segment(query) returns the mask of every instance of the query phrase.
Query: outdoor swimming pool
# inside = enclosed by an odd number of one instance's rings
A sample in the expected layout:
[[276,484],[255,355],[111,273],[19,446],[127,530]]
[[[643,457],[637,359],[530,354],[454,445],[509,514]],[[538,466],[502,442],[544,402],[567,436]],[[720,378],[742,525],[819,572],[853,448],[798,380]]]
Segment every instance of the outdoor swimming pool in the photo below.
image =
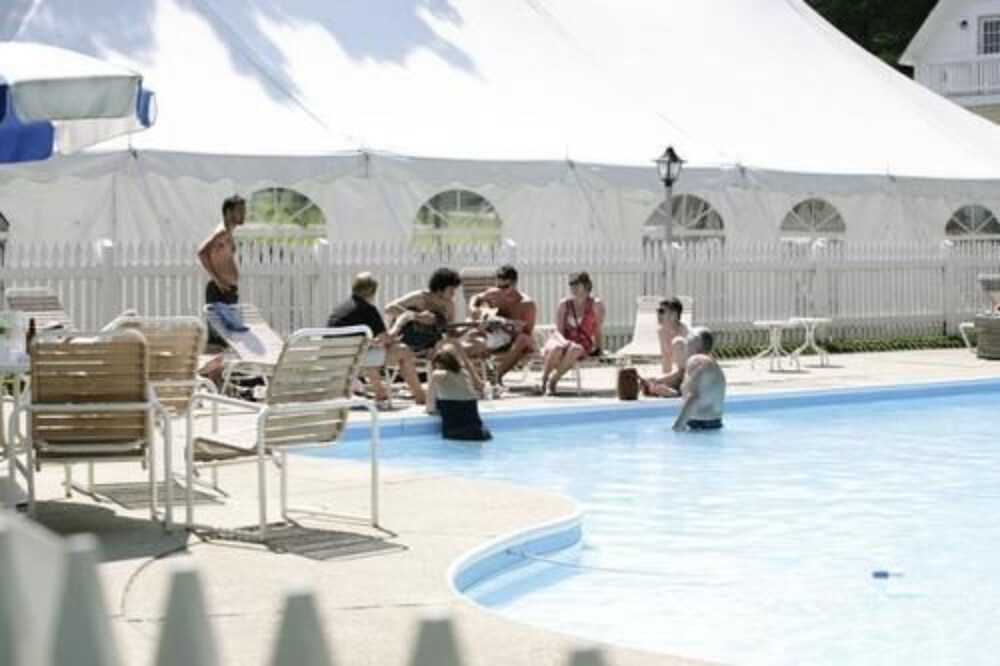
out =
[[[630,418],[590,420],[550,427],[494,428],[498,439],[480,448],[446,443],[434,436],[390,438],[383,443],[386,464],[531,485],[572,495],[585,510],[582,543],[483,580],[465,591],[477,602],[513,619],[584,637],[683,656],[743,664],[832,664],[995,663],[1000,647],[1000,437],[996,433],[1000,385],[995,382],[968,393],[902,398],[893,393],[847,393],[794,406],[735,404],[723,432],[673,434],[667,418],[634,418],[637,412],[619,411]],[[365,458],[366,444],[348,442],[334,456]]]

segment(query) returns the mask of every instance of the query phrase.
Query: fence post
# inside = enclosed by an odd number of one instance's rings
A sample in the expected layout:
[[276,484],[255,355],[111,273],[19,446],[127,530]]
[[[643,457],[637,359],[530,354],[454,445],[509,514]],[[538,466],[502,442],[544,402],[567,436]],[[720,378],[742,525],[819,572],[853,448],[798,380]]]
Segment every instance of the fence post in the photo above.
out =
[[214,666],[216,662],[215,647],[204,605],[200,581],[191,561],[182,561],[174,564],[174,571],[170,581],[170,588],[163,625],[159,640],[155,662],[156,666]]
[[97,569],[97,543],[95,538],[89,535],[77,535],[68,538],[65,546],[66,566],[55,626],[50,645],[51,655],[49,664],[72,664],[76,666],[116,666],[119,662]]
[[954,334],[957,330],[957,309],[959,300],[956,285],[956,275],[954,249],[953,241],[946,240],[941,243],[942,277],[941,295],[942,301],[943,331],[945,335]]
[[98,319],[96,328],[111,320],[123,311],[122,298],[122,281],[116,271],[115,244],[113,240],[107,238],[103,238],[97,241],[98,259],[99,263],[98,298],[100,304],[95,308]]
[[292,590],[288,595],[271,662],[272,666],[332,666],[334,662],[331,658],[325,637],[324,626],[320,619],[313,594],[307,589]]
[[315,300],[309,305],[314,311],[307,314],[306,327],[321,326],[326,326],[327,317],[335,305],[332,293],[332,284],[333,280],[331,254],[332,250],[330,242],[325,238],[319,238],[313,248],[316,269]]
[[453,629],[452,622],[446,614],[430,614],[422,620],[419,627],[416,646],[409,662],[409,666],[461,666],[462,662]]

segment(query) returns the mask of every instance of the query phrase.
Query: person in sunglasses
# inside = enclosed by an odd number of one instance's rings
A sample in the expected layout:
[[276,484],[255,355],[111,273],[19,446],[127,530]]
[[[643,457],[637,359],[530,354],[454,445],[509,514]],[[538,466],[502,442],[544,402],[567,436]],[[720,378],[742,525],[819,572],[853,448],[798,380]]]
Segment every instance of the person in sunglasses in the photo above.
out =
[[533,331],[537,316],[536,303],[527,295],[518,289],[518,272],[513,265],[504,265],[497,269],[495,286],[471,298],[469,304],[470,318],[480,322],[479,329],[466,337],[464,341],[471,355],[502,354],[497,367],[497,383],[502,385],[503,376],[523,359],[534,351]]
[[688,357],[688,340],[690,332],[681,319],[683,312],[683,305],[679,299],[673,297],[661,301],[657,309],[657,315],[659,324],[658,333],[660,343],[662,376],[653,378],[640,378],[640,386],[644,395],[659,397],[677,397],[680,393]]

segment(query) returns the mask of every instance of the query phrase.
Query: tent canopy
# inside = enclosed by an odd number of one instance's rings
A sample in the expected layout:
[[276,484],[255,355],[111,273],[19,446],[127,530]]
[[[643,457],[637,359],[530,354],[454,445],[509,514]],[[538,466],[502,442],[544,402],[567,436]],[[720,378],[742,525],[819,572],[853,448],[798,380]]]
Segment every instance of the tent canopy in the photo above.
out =
[[894,72],[845,38],[799,0],[390,0],[375,3],[358,0],[98,0],[18,0],[0,19],[0,38],[40,41],[74,48],[141,71],[165,100],[158,126],[132,141],[137,148],[231,155],[321,154],[362,148],[413,156],[482,160],[570,160],[619,165],[645,165],[671,143],[695,166],[736,166],[796,173],[886,175],[977,180],[1000,177],[1000,131]]

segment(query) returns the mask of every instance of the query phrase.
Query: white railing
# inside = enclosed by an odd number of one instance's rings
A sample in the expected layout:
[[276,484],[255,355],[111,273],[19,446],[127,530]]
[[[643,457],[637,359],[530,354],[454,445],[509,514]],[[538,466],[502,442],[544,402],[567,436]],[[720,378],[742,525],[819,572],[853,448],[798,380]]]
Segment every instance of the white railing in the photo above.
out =
[[[83,535],[62,540],[19,517],[0,511],[0,663],[16,666],[117,666],[123,662],[109,619],[97,565],[96,539]],[[173,567],[156,649],[139,663],[154,663],[158,666],[213,666],[223,663],[206,609],[200,578],[188,559],[179,559]],[[326,638],[328,624],[322,621],[313,593],[305,587],[289,591],[272,646],[258,645],[259,663],[274,666],[325,666],[360,663],[365,657],[331,650]],[[452,622],[444,614],[423,619],[410,649],[405,663],[409,666],[461,666],[465,661]],[[571,666],[600,666],[606,662],[599,650],[583,649],[568,653],[564,661]],[[247,634],[244,640],[257,641],[256,634]],[[385,636],[373,628],[371,637]],[[495,661],[504,662],[504,655],[497,653]]]
[[916,78],[919,83],[945,96],[979,96],[1000,94],[1000,56],[985,56],[979,58],[963,61],[928,64],[919,66],[916,72]]
[[[776,243],[691,245],[674,250],[679,292],[694,298],[694,321],[722,332],[725,340],[758,341],[762,333],[753,329],[753,320],[799,316],[833,317],[835,334],[856,337],[915,335],[956,331],[958,324],[989,305],[976,280],[977,274],[1000,272],[1000,243],[913,244],[867,243],[794,244]],[[381,303],[424,285],[435,266],[491,266],[507,261],[515,263],[521,274],[521,287],[539,302],[540,322],[551,323],[558,300],[568,292],[566,276],[573,271],[588,270],[608,311],[606,326],[609,350],[622,345],[632,330],[636,295],[662,293],[664,263],[656,245],[641,248],[629,243],[572,243],[508,246],[473,246],[420,253],[404,242],[365,243],[275,244],[260,241],[241,246],[241,300],[257,304],[271,324],[282,333],[324,323],[333,306],[349,294],[352,276],[363,269],[374,272],[380,281],[378,298]],[[46,285],[56,289],[78,327],[97,328],[127,307],[151,316],[197,315],[203,300],[205,277],[195,258],[195,244],[105,244],[67,242],[59,244],[9,246],[0,273],[2,287]]]

